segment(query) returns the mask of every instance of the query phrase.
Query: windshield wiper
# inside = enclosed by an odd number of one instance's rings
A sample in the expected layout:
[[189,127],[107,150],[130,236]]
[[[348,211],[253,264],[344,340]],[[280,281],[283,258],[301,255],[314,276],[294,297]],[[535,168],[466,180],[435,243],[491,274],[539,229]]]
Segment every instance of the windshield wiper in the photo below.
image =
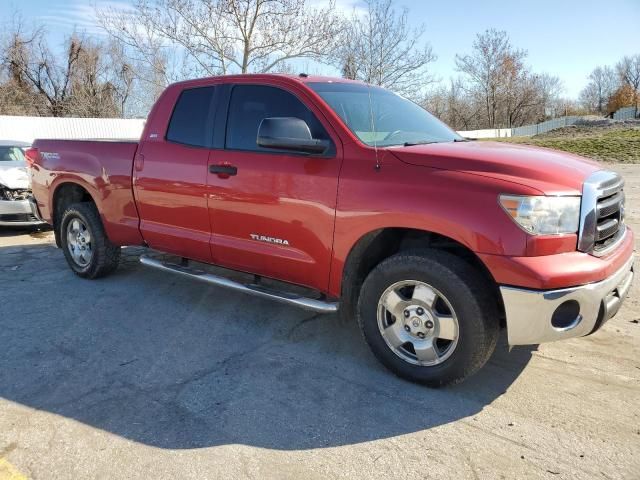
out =
[[439,143],[436,141],[418,141],[416,142],[406,142],[402,145],[405,147],[420,145],[432,144],[433,143]]
[[452,140],[454,143],[459,142],[468,142],[472,141],[472,139],[464,138],[456,138]]

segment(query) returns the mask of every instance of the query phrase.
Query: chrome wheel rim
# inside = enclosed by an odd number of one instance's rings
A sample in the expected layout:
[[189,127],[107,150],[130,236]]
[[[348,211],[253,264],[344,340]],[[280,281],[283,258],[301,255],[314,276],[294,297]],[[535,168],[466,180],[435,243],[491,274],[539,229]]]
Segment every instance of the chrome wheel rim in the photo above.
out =
[[81,267],[86,267],[90,263],[92,255],[92,245],[90,232],[84,222],[78,218],[74,218],[67,224],[67,247],[70,254],[76,264]]
[[377,316],[379,330],[388,347],[399,357],[409,363],[422,366],[434,366],[444,362],[454,353],[459,337],[459,326],[456,314],[448,299],[435,288],[421,281],[408,280],[395,283],[384,291],[378,303]]

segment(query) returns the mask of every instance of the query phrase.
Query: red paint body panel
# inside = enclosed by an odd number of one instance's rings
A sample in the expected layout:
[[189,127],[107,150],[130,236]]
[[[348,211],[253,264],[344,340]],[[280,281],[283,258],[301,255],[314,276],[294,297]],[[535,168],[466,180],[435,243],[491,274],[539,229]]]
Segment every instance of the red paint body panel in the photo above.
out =
[[544,148],[494,142],[463,142],[420,145],[404,148],[394,148],[394,153],[406,163],[453,170],[495,178],[515,183],[524,183],[542,194],[553,195],[559,194],[574,195],[581,195],[583,180],[592,173],[602,169],[596,162],[571,154]]
[[452,238],[475,252],[483,252],[498,255],[525,255],[527,235],[506,216],[497,200],[498,194],[506,189],[515,194],[535,194],[530,188],[496,179],[486,178],[453,171],[404,164],[389,151],[382,150],[378,152],[381,165],[379,170],[375,169],[375,152],[371,149],[364,150],[353,144],[345,148],[345,159],[340,178],[330,293],[336,296],[340,291],[344,266],[349,253],[358,240],[370,232],[381,228],[402,227],[433,232]]
[[[41,213],[45,221],[52,223],[52,212],[53,198],[57,188],[64,183],[78,184],[87,190],[94,200],[101,215],[106,232],[113,243],[124,245],[142,245],[143,240],[138,228],[139,219],[133,195],[131,177],[133,160],[137,147],[135,142],[78,141],[66,140],[35,140],[34,147],[40,151],[40,158],[31,167],[33,193]],[[55,153],[56,155],[47,156],[47,153]]]
[[[229,164],[238,167],[238,176],[222,179],[213,174],[209,174],[209,212],[213,235],[211,243],[214,264],[258,274],[322,290],[327,288],[332,247],[338,177],[341,161],[341,154],[333,158],[308,158],[292,155],[267,155],[260,153],[217,150],[211,152],[210,164]],[[280,239],[286,239],[289,245],[252,240],[251,235],[275,236]]]
[[[596,162],[552,150],[487,142],[450,143],[374,149],[362,143],[314,91],[304,83],[343,80],[279,75],[246,75],[210,78],[178,83],[167,88],[150,113],[138,148],[135,143],[38,140],[35,145],[43,154],[33,162],[33,190],[44,218],[50,222],[54,190],[67,181],[83,186],[96,201],[111,241],[120,245],[147,243],[152,247],[179,255],[312,287],[337,298],[341,294],[345,263],[356,243],[369,233],[387,227],[409,228],[438,233],[457,241],[476,253],[499,283],[539,289],[559,288],[599,281],[619,269],[634,247],[631,233],[615,251],[602,259],[576,251],[577,235],[533,237],[518,228],[497,203],[501,193],[521,195],[580,195],[585,178],[601,168]],[[166,142],[165,135],[176,100],[184,89],[202,86],[242,83],[266,85],[284,88],[308,106],[329,133],[337,150],[333,159],[189,147]],[[238,168],[238,176],[226,177],[209,173],[209,165],[229,164]],[[265,242],[251,238],[251,234],[277,238],[288,242]]]
[[140,150],[144,158],[142,167],[134,169],[134,189],[140,217],[140,230],[145,240],[152,248],[205,262],[211,262],[211,255],[209,242],[211,231],[207,207],[207,166],[209,149],[195,148],[168,142],[145,142]]
[[[343,156],[341,140],[324,114],[300,84],[275,79],[268,84],[280,88],[294,95],[311,111],[324,127],[336,147],[336,154],[331,158],[316,158],[292,154],[239,151],[221,149],[211,150],[209,165],[232,165],[238,168],[238,175],[224,178],[214,174],[208,175],[209,211],[212,234],[211,246],[214,263],[226,267],[249,272],[325,291],[328,285],[333,239],[338,181]],[[287,240],[288,245],[254,240],[251,235],[271,236]],[[234,84],[264,84],[251,76],[241,76],[234,79]]]
[[600,258],[576,251],[554,255],[531,257],[516,257],[480,254],[478,256],[491,272],[498,284],[544,290],[549,289],[556,289],[587,284],[603,280],[619,270],[633,254],[634,246],[634,237],[632,232],[629,228],[626,237],[618,248],[605,257]]

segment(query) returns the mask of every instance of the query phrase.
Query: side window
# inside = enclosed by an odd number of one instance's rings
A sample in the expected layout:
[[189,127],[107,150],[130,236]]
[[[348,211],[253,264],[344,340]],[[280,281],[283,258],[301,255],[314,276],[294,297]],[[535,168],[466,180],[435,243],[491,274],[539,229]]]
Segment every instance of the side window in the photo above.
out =
[[296,117],[302,119],[308,124],[313,138],[320,139],[330,139],[326,131],[311,111],[294,95],[279,88],[266,86],[248,85],[237,85],[232,90],[227,123],[225,147],[229,149],[274,152],[273,149],[262,148],[257,145],[257,134],[259,125],[264,118],[275,117]]
[[184,90],[180,95],[176,103],[169,125],[166,136],[167,141],[193,146],[204,147],[209,146],[213,124],[213,98],[215,87],[202,87]]

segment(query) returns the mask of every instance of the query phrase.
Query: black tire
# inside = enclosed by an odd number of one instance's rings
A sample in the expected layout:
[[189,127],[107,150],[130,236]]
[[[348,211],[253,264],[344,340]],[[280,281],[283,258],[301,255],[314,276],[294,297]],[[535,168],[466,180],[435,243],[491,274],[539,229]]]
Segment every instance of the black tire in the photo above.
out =
[[[402,378],[435,387],[458,383],[481,368],[489,359],[495,348],[499,334],[499,322],[495,300],[482,276],[470,265],[455,255],[440,250],[426,249],[415,252],[400,253],[386,259],[371,271],[363,284],[358,304],[358,321],[365,339],[375,356],[390,370]],[[456,313],[458,324],[457,344],[449,357],[440,364],[428,366],[413,364],[397,355],[384,339],[378,326],[378,303],[383,293],[393,284],[407,280],[424,282],[441,292]]]
[[[120,247],[112,244],[106,234],[98,210],[93,202],[83,202],[70,205],[63,213],[59,233],[63,251],[68,264],[75,274],[83,278],[92,279],[103,277],[113,272],[118,267],[120,256]],[[70,251],[66,233],[69,223],[78,218],[86,227],[91,237],[91,257],[87,265],[79,265],[74,259]]]

